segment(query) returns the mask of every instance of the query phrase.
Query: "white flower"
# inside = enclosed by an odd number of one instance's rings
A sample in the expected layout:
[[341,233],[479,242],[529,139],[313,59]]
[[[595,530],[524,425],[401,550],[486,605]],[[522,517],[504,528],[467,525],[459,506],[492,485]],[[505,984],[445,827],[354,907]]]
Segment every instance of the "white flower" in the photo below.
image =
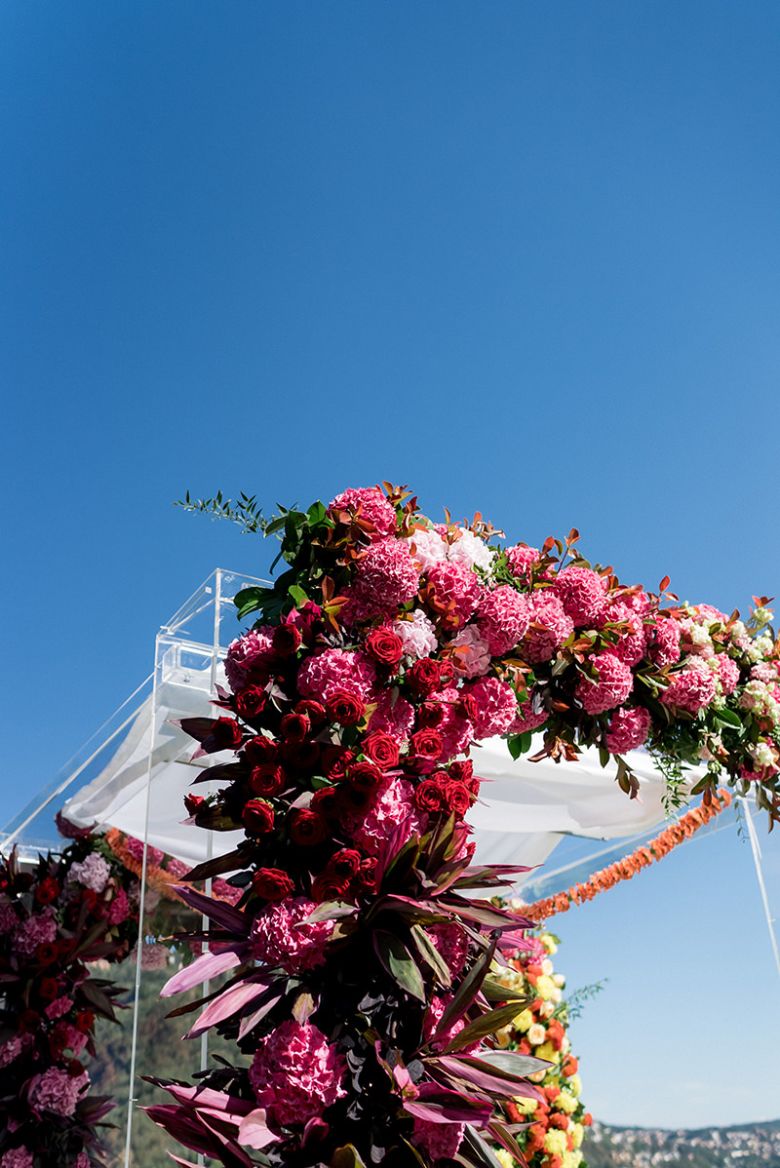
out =
[[543,974],[547,976],[553,976],[554,972],[554,967],[552,962],[549,958],[545,958],[541,963],[541,969]]
[[398,620],[393,623],[392,629],[402,641],[405,655],[415,659],[427,656],[435,651],[438,643],[433,624],[422,610],[416,609],[412,614],[412,620]]
[[551,1016],[555,1011],[555,1004],[551,1001],[542,1002],[539,1012],[542,1017],[547,1018]]
[[758,769],[773,767],[775,764],[775,758],[773,750],[767,742],[762,741],[750,748],[750,753]]
[[527,1034],[528,1041],[535,1046],[541,1045],[545,1042],[547,1035],[546,1030],[542,1025],[535,1023],[529,1027]]
[[762,606],[755,608],[753,615],[755,622],[760,625],[768,624],[773,620],[774,612],[770,609]]
[[414,531],[409,540],[413,558],[424,572],[435,565],[447,559],[447,543],[436,531],[428,529],[420,529]]
[[554,984],[559,988],[563,988],[565,985],[565,975],[558,973],[560,974],[554,974],[553,977]]
[[472,568],[477,567],[487,571],[491,568],[495,553],[487,546],[485,542],[468,529],[458,529],[461,533],[460,538],[450,545],[448,558],[452,562],[459,563]]

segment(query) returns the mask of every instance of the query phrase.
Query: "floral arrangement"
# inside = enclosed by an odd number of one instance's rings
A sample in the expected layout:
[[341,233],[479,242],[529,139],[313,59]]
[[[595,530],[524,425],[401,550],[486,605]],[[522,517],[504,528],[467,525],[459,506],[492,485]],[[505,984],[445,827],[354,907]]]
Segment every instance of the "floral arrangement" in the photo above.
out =
[[189,1037],[213,1027],[234,1043],[249,1065],[220,1066],[196,1086],[164,1082],[174,1102],[151,1107],[150,1116],[187,1148],[226,1165],[426,1165],[451,1160],[495,1165],[486,1139],[522,1159],[507,1101],[541,1098],[529,1077],[546,1068],[534,1055],[501,1049],[491,1035],[523,1009],[492,972],[504,953],[516,951],[528,922],[474,894],[506,884],[515,868],[475,866],[466,816],[481,787],[469,752],[482,739],[503,734],[514,756],[530,749],[533,731],[544,734],[541,754],[574,759],[583,744],[619,758],[618,781],[631,794],[636,784],[622,753],[645,744],[664,768],[677,795],[683,766],[706,758],[710,768],[697,787],[711,802],[718,773],[754,791],[761,805],[778,817],[780,665],[764,597],[746,623],[706,605],[680,605],[663,580],[657,594],[620,582],[611,569],[592,567],[576,550],[577,535],[536,548],[500,546],[497,532],[478,516],[468,525],[430,523],[406,491],[386,487],[347,490],[331,501],[264,521],[246,496],[234,512],[222,498],[188,506],[246,519],[248,529],[280,534],[286,569],[271,588],[247,588],[237,598],[240,617],[260,614],[254,627],[231,644],[225,664],[230,690],[219,693],[220,716],[182,722],[203,753],[220,755],[197,782],[222,781],[219,794],[186,799],[191,823],[216,830],[245,829],[238,848],[191,871],[188,881],[226,875],[241,897],[228,906],[182,885],[181,898],[210,917],[209,952],[168,982],[168,995],[225,972],[228,984],[207,999]]
[[[526,994],[531,1000],[496,1036],[498,1046],[543,1058],[550,1066],[531,1077],[540,1086],[541,1096],[535,1099],[521,1097],[506,1104],[507,1114],[515,1123],[528,1125],[516,1136],[528,1168],[579,1168],[585,1164],[581,1150],[586,1128],[593,1122],[581,1101],[581,1084],[576,1057],[572,1053],[568,1035],[569,1011],[563,996],[564,976],[555,973],[552,958],[558,948],[558,939],[549,932],[543,932],[537,937],[532,937],[524,949],[508,956],[508,968],[498,973],[496,979],[510,991]],[[516,1168],[517,1162],[504,1148],[495,1148],[495,1154],[503,1168]]]
[[[146,845],[146,889],[159,894],[167,900],[181,902],[181,898],[176,890],[178,883],[187,877],[190,870],[189,865],[153,846]],[[114,857],[130,872],[140,878],[143,869],[144,847],[143,841],[112,828],[105,833],[104,840]],[[223,880],[214,880],[212,894],[215,898],[234,903],[240,898],[240,892]],[[149,907],[149,892],[147,891],[147,910]]]
[[641,871],[662,859],[726,809],[731,803],[731,796],[727,790],[720,790],[712,800],[688,811],[646,845],[642,845],[629,855],[596,872],[589,879],[566,890],[523,907],[524,915],[534,921],[542,922],[557,914],[568,911],[571,907],[585,903],[593,899],[602,892],[612,888],[623,881],[631,879]]
[[41,856],[32,871],[18,864],[15,854],[0,860],[0,1168],[89,1168],[103,1163],[96,1131],[114,1104],[110,1098],[91,1095],[86,1056],[94,1056],[94,1028],[98,1016],[114,1020],[119,987],[90,971],[89,963],[121,962],[135,942],[138,928],[136,880],[114,861],[100,837],[81,831],[61,855]]

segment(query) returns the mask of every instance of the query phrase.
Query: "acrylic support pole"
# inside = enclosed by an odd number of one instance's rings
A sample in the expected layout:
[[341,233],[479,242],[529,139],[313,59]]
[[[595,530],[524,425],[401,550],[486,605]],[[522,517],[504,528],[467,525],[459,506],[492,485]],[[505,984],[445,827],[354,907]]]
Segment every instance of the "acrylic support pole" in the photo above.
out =
[[763,873],[762,856],[759,839],[751,813],[748,800],[743,798],[741,802],[745,813],[745,819],[763,908],[768,928],[775,965],[780,975],[780,949],[775,929],[775,921],[772,913]]

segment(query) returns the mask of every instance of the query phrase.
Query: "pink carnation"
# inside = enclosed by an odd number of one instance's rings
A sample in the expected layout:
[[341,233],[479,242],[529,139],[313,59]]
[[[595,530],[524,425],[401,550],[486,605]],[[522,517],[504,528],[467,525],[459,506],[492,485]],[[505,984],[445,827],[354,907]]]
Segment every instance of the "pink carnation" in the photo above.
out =
[[228,681],[233,692],[238,692],[246,687],[254,679],[265,680],[270,673],[274,652],[272,646],[273,627],[263,626],[258,629],[250,630],[232,642],[228,648],[225,663],[225,669]]
[[277,1127],[303,1126],[312,1119],[321,1117],[323,1111],[345,1096],[342,1080],[346,1071],[345,1062],[331,1041],[314,1025],[290,1020],[283,1023],[268,1035],[255,1055],[249,1071],[250,1082],[261,1107],[266,1109],[269,1123]]
[[695,714],[710,704],[716,695],[717,681],[715,673],[703,662],[694,657],[682,671],[675,674],[661,697],[661,702],[668,706]]
[[484,675],[491,666],[491,653],[487,642],[482,636],[477,626],[470,624],[460,630],[449,644],[449,648],[452,652],[451,660],[454,669],[461,677],[472,678]]
[[32,1153],[24,1146],[7,1150],[0,1158],[0,1168],[34,1168],[34,1163]]
[[639,747],[646,741],[649,731],[651,720],[649,711],[643,707],[631,708],[622,707],[615,710],[611,716],[608,730],[605,741],[608,750],[613,754],[621,754]]
[[724,653],[719,653],[714,659],[719,680],[724,694],[729,695],[733,693],[739,683],[740,677],[740,671],[739,667],[735,661]]
[[510,728],[511,734],[519,734],[531,732],[542,727],[550,717],[549,712],[539,701],[532,690],[526,701],[517,705],[517,715]]
[[352,624],[363,620],[395,615],[400,607],[412,599],[417,591],[421,571],[413,561],[408,543],[392,538],[373,543],[358,560],[355,579],[347,592],[349,599],[342,612],[345,623]]
[[654,625],[649,632],[649,658],[660,668],[673,664],[680,660],[681,652],[680,644],[681,634],[681,627],[678,621],[672,617],[663,617],[659,614]]
[[633,686],[633,675],[630,667],[611,652],[605,652],[591,657],[591,662],[598,679],[594,681],[587,677],[582,678],[577,688],[577,695],[587,713],[595,715],[620,705],[628,698]]
[[610,631],[617,635],[618,640],[610,644],[610,651],[629,666],[635,666],[645,656],[647,641],[646,629],[642,618],[637,612],[621,601],[614,601],[605,608],[602,613],[601,627],[608,622],[622,627]]
[[89,1085],[89,1077],[86,1073],[73,1077],[66,1071],[57,1067],[51,1067],[34,1080],[30,1095],[30,1100],[33,1107],[66,1118],[73,1116],[80,1096]]
[[130,902],[124,889],[119,888],[110,903],[108,913],[108,923],[112,926],[116,926],[124,923],[128,918],[130,914]]
[[605,602],[604,581],[602,577],[590,569],[578,566],[570,566],[559,573],[554,584],[554,592],[561,601],[566,612],[576,625],[591,627],[601,614]]
[[402,824],[407,837],[423,832],[427,818],[419,812],[413,803],[414,789],[412,783],[404,779],[393,779],[385,788],[368,810],[350,817],[345,826],[351,831],[355,844],[369,854],[376,855],[381,853],[385,844]]
[[455,1158],[463,1138],[465,1129],[463,1123],[440,1123],[416,1118],[414,1122],[413,1142],[434,1162],[444,1159],[451,1159]]
[[57,933],[57,922],[51,909],[47,908],[42,912],[32,916],[17,926],[13,938],[13,944],[15,951],[24,956],[33,956],[39,944],[50,944],[55,940]]
[[464,565],[456,563],[445,562],[433,565],[426,573],[427,583],[426,598],[429,606],[449,628],[459,628],[472,616],[476,609],[482,593],[482,587],[478,578],[472,569]]
[[475,703],[474,725],[475,739],[480,740],[506,733],[510,728],[517,715],[518,706],[516,694],[510,685],[494,677],[485,677],[464,687],[464,692],[468,694]]
[[534,567],[541,558],[540,550],[522,544],[506,549],[506,557],[510,570],[514,576],[525,583],[530,583]]
[[321,965],[325,959],[325,949],[334,928],[334,922],[330,920],[311,923],[306,923],[308,917],[318,906],[315,902],[303,897],[296,897],[266,906],[254,919],[251,930],[252,949],[255,960],[266,966],[274,967],[281,966],[290,974]]
[[343,690],[364,701],[368,700],[376,678],[375,666],[369,657],[362,652],[332,648],[306,658],[298,672],[297,685],[300,695],[324,703],[338,690]]
[[83,861],[73,863],[69,870],[69,879],[76,882],[98,894],[104,891],[110,877],[110,867],[104,858],[97,853],[89,853]]
[[523,639],[521,652],[524,658],[532,663],[543,663],[551,660],[557,650],[572,633],[574,629],[573,621],[566,612],[560,599],[549,590],[533,592],[528,598],[530,626]]
[[376,708],[368,722],[368,732],[381,731],[387,733],[401,743],[407,740],[413,729],[415,717],[414,709],[408,701],[398,696],[394,702],[389,691],[383,691],[378,698]]
[[527,631],[530,619],[529,600],[528,595],[522,595],[509,585],[502,585],[491,592],[487,592],[480,602],[477,612],[477,621],[480,632],[493,656],[502,656],[517,645]]
[[411,615],[411,619],[403,619],[395,621],[391,626],[392,631],[402,640],[404,655],[416,659],[430,655],[438,648],[438,642],[433,624],[421,609],[415,609]]
[[396,527],[396,512],[392,504],[377,486],[367,488],[349,488],[334,498],[328,506],[328,512],[331,516],[340,511],[346,511],[371,525],[370,535],[374,540],[394,535]]

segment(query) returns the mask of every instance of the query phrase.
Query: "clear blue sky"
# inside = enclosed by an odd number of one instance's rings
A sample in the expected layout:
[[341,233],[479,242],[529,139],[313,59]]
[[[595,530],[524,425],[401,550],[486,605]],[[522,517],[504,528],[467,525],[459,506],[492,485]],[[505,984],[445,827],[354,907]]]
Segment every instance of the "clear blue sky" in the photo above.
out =
[[[480,511],[531,543],[577,524],[592,555],[653,586],[668,572],[681,595],[744,608],[753,592],[779,593],[777,399],[780,364],[780,7],[771,3],[490,3],[321,3],[179,0],[6,0],[0,7],[0,261],[6,700],[0,820],[12,814],[149,670],[154,630],[217,562],[259,574],[271,558],[261,545],[172,509],[181,492],[255,491],[269,507],[387,478],[412,483],[430,513]],[[731,1122],[776,1114],[777,989],[745,849],[719,835],[561,924],[572,982],[608,975],[611,984],[577,1030],[594,1111],[615,1122]],[[780,880],[777,846],[769,849],[775,891]]]

